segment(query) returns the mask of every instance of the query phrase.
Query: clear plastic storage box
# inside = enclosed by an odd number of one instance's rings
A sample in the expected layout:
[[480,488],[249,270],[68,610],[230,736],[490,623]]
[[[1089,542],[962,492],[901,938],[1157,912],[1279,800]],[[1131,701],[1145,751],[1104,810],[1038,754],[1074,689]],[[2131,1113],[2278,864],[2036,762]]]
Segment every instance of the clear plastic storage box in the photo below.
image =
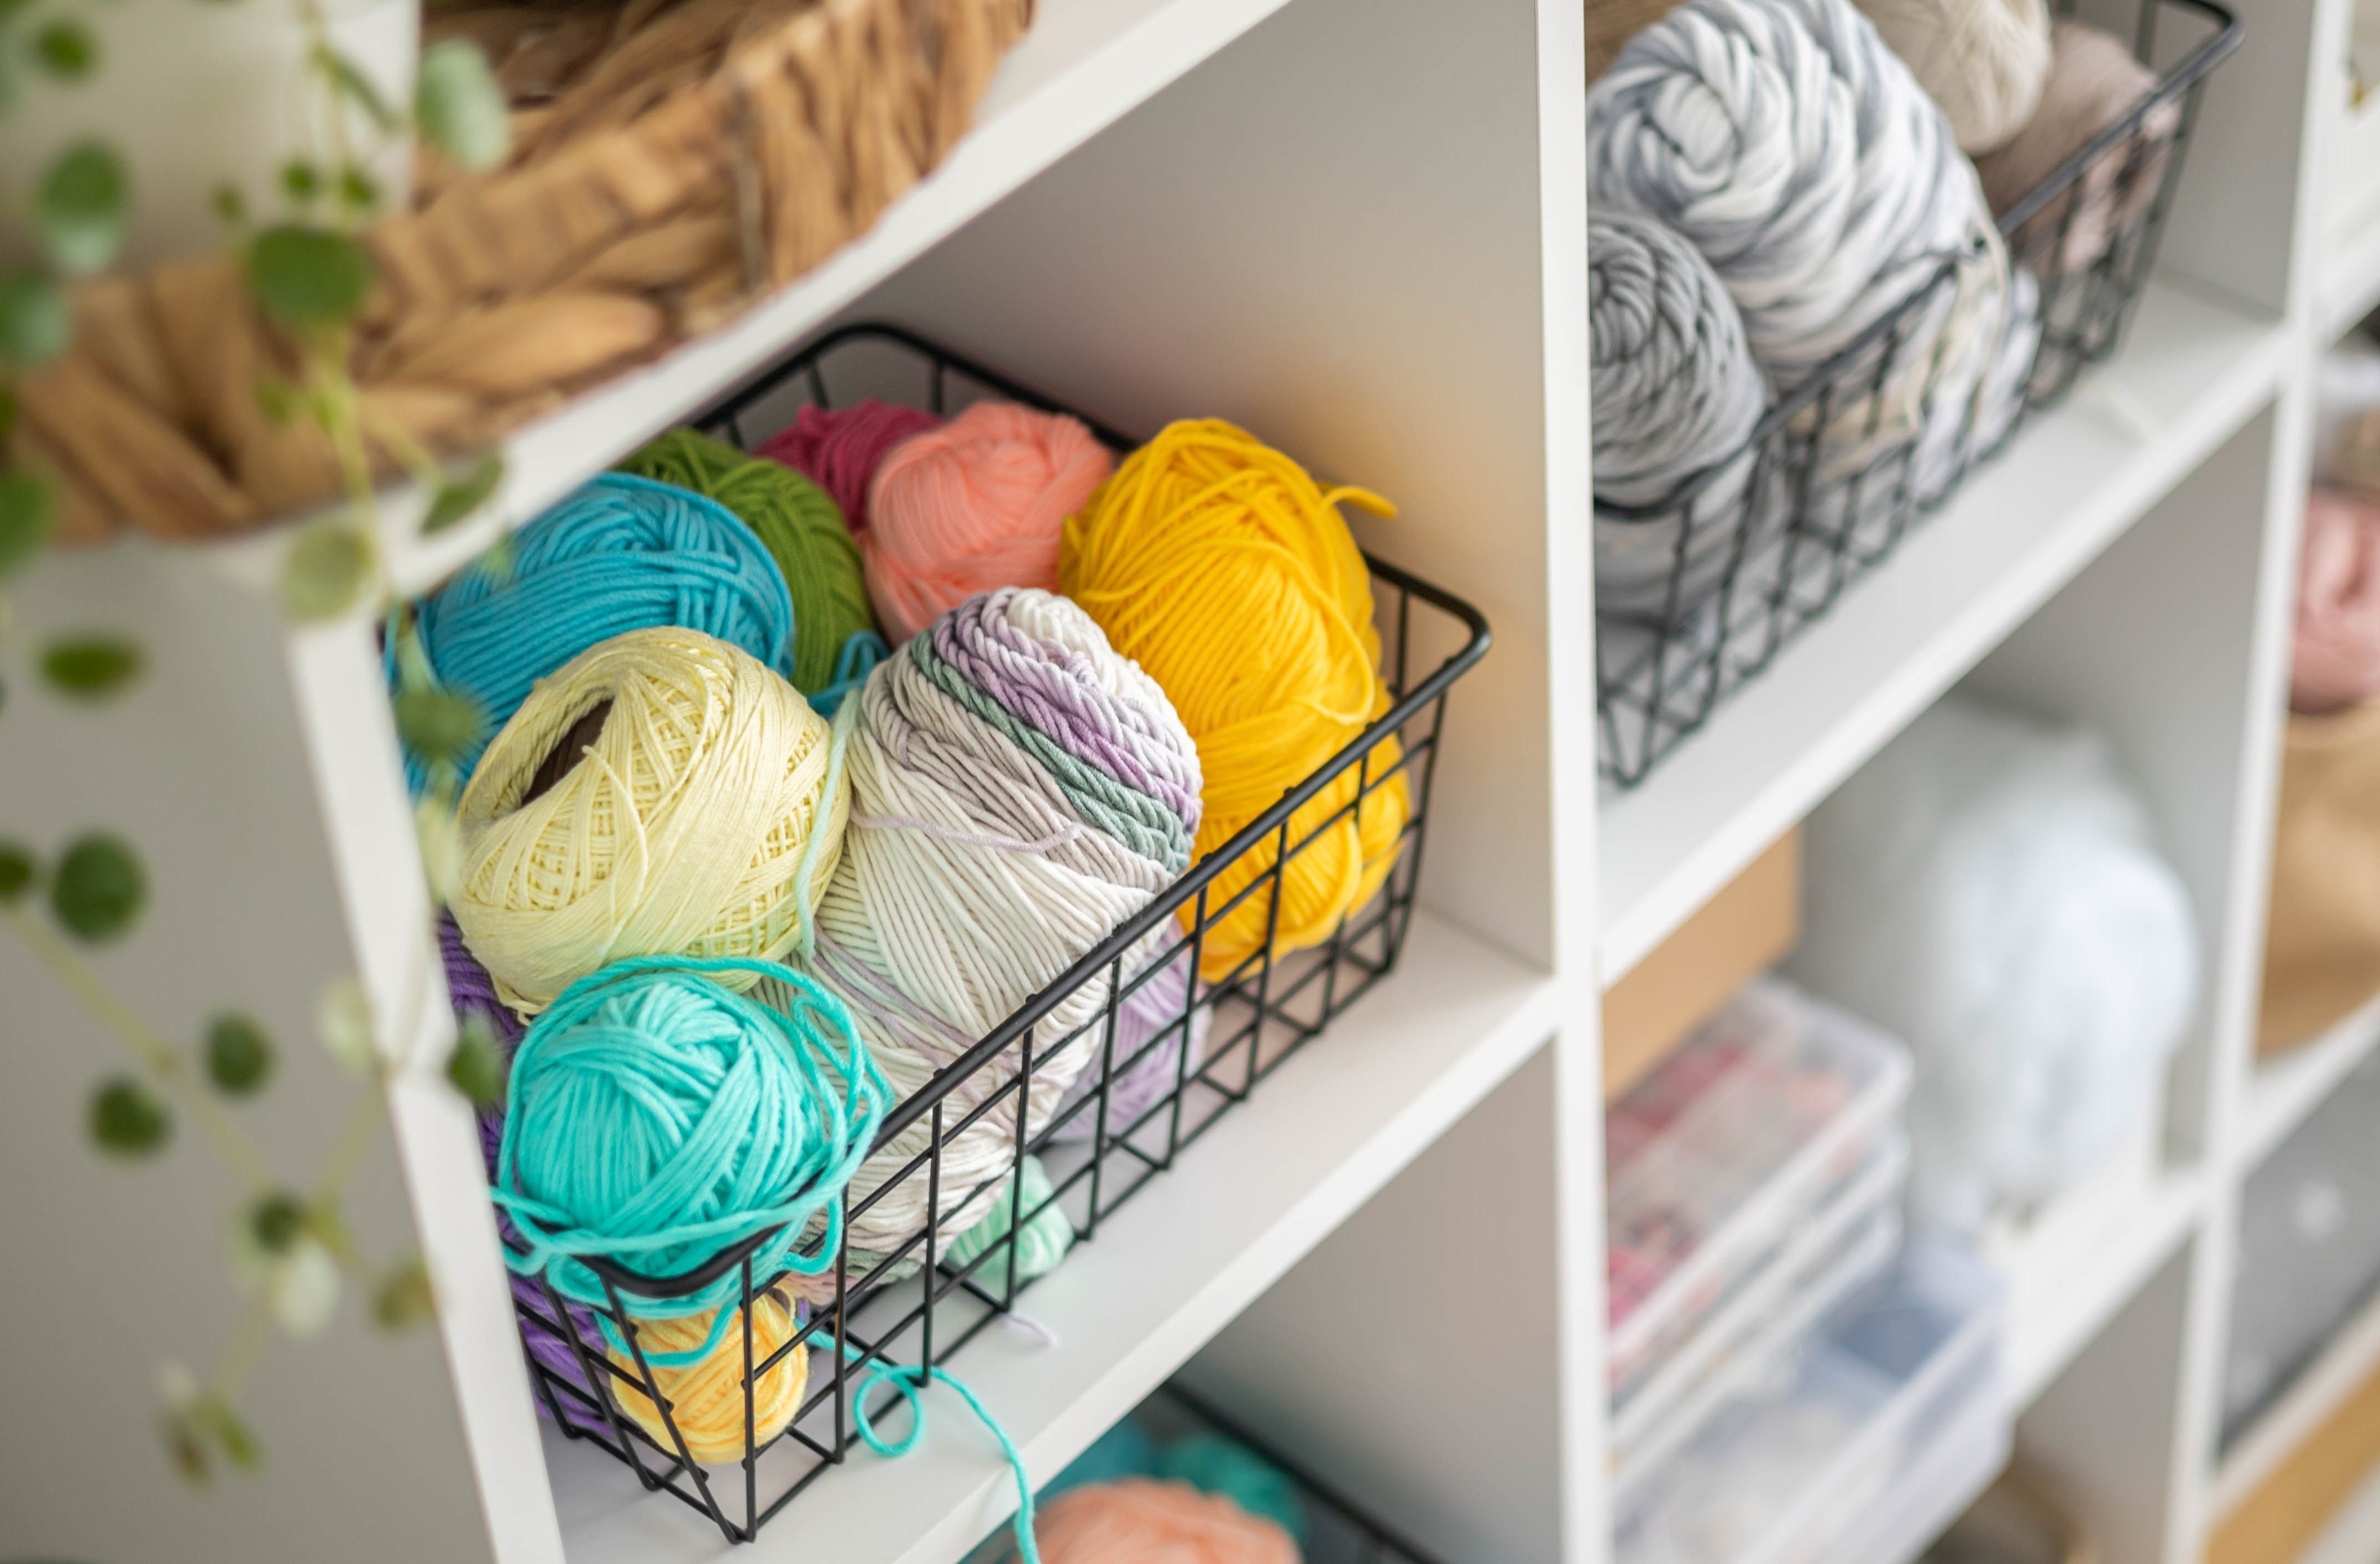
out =
[[1755,982],[1607,1111],[1610,1378],[1615,1412],[1629,1408],[1681,1354],[1713,1353],[1690,1342],[1706,1320],[1725,1321],[1728,1303],[1808,1259],[1826,1240],[1808,1238],[1830,1215],[1844,1232],[1859,1213],[1838,1200],[1875,1169],[1891,1138],[1911,1076],[1906,1050],[1873,1028],[1778,981]]
[[1785,1388],[1733,1400],[1621,1509],[1618,1564],[1899,1564],[1963,1509],[1997,1472],[2009,1449],[2011,1416],[1998,1359],[2000,1289],[1994,1273],[1969,1251],[1930,1240],[1911,1244],[1888,1277],[1836,1313],[1808,1347]]

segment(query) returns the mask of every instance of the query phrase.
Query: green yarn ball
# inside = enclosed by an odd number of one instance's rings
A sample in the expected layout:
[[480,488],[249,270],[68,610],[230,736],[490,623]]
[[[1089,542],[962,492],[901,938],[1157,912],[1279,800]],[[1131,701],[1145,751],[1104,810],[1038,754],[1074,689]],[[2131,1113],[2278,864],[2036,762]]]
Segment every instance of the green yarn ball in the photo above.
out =
[[[1038,1158],[1028,1157],[1022,1161],[1023,1209],[1029,1213],[1015,1252],[1015,1273],[1018,1283],[1037,1279],[1054,1269],[1070,1248],[1075,1235],[1061,1207],[1051,1200],[1052,1185]],[[990,1212],[948,1245],[944,1262],[952,1269],[963,1269],[1008,1234],[1012,1210],[1011,1185],[1004,1179],[991,1198]],[[1010,1258],[1002,1254],[986,1262],[974,1275],[981,1285],[997,1288],[1005,1282]]]
[[825,491],[794,470],[687,428],[663,434],[618,464],[621,471],[685,488],[716,501],[745,522],[760,540],[785,579],[794,607],[794,683],[805,695],[815,696],[835,685],[845,647],[856,636],[876,634],[876,623],[856,550],[839,508]]
[[1294,1480],[1248,1448],[1219,1435],[1201,1433],[1189,1436],[1167,1447],[1158,1461],[1158,1476],[1185,1483],[1203,1492],[1229,1497],[1249,1515],[1277,1522],[1303,1547],[1307,1526],[1305,1507]]

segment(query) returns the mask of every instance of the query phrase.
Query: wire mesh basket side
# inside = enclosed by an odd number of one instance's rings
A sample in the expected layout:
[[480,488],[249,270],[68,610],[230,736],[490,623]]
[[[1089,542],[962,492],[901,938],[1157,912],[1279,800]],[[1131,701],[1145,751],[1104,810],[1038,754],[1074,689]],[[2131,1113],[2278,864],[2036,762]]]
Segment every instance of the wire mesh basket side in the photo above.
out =
[[[1413,916],[1449,689],[1486,650],[1487,627],[1470,606],[1383,562],[1369,561],[1388,710],[1359,737],[887,1115],[876,1150],[900,1146],[903,1158],[846,1203],[853,1222],[901,1191],[924,1193],[923,1224],[888,1253],[864,1253],[844,1241],[830,1254],[816,1232],[794,1251],[795,1275],[754,1274],[763,1234],[679,1277],[653,1278],[589,1258],[607,1291],[603,1306],[572,1304],[537,1283],[515,1289],[540,1406],[565,1436],[595,1444],[713,1522],[731,1542],[747,1541],[860,1438],[860,1423],[900,1399],[887,1376],[916,1379],[1014,1310],[1040,1270],[1051,1221],[1082,1242],[1299,1049],[1392,969]],[[950,413],[986,396],[1067,410],[895,328],[861,325],[832,333],[702,421],[705,430],[747,445],[808,403],[837,406],[868,394]],[[639,1301],[683,1296],[734,1271],[738,1303],[724,1339],[737,1351],[744,1432],[732,1460],[707,1460],[678,1415],[670,1369],[655,1362]],[[1380,890],[1310,950],[1277,950],[1281,882],[1340,826],[1387,806],[1393,789],[1406,810]],[[1209,932],[1260,909],[1262,940],[1222,971],[1202,961]],[[759,1389],[796,1352],[807,1353],[807,1387],[791,1416],[763,1417]],[[1011,1141],[995,1177],[952,1176],[953,1147],[997,1130]],[[1038,1073],[1087,1051],[1092,1061],[1052,1109],[1033,1111]],[[752,1321],[771,1317],[772,1291],[778,1311],[799,1309],[799,1324],[780,1341],[762,1340]],[[1267,850],[1270,862],[1228,892],[1216,883],[1244,853]],[[954,1258],[954,1231],[997,1213],[1002,1230]],[[1125,1012],[1177,992],[1136,1036],[1125,1034]],[[1062,1030],[1051,1015],[1087,995],[1090,1018]],[[1047,1170],[1047,1190],[1027,1195],[1026,1158]],[[1127,436],[1084,419],[1111,447],[1128,448]]]
[[1994,325],[1954,337],[1938,323],[1956,306],[1965,258],[1955,258],[1766,414],[1741,449],[1649,504],[1597,503],[1598,763],[1607,788],[1630,789],[1867,573],[1889,558],[1912,526],[1946,503],[1974,467],[2002,451],[2028,418],[2058,403],[2087,367],[2114,356],[2137,309],[2167,223],[2207,74],[2238,45],[2239,24],[2214,0],[2139,0],[2127,29],[2136,58],[2163,73],[2148,96],[2018,200],[1998,222],[2008,265]]

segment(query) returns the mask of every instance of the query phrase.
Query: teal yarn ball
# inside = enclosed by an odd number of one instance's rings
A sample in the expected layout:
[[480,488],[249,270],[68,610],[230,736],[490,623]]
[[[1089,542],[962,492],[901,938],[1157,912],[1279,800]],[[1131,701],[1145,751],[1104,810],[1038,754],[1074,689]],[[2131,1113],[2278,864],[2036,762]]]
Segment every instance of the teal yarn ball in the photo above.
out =
[[[1075,1235],[1067,1218],[1053,1197],[1053,1187],[1039,1158],[1028,1156],[1021,1163],[1021,1207],[1026,1216],[1025,1230],[1015,1244],[1014,1273],[1019,1284],[1044,1276],[1055,1268],[1071,1247]],[[988,1253],[1009,1233],[1013,1216],[1013,1193],[1010,1180],[1002,1179],[990,1197],[989,1213],[948,1245],[943,1264],[958,1271]],[[999,1288],[1007,1281],[1011,1257],[1004,1252],[990,1259],[973,1274],[982,1286]]]
[[[785,581],[759,536],[719,503],[674,486],[625,473],[599,475],[519,531],[509,545],[509,560],[484,559],[417,604],[418,641],[431,684],[472,697],[485,717],[481,734],[458,758],[459,781],[467,781],[485,746],[525,700],[534,684],[596,644],[625,631],[664,625],[696,629],[731,643],[784,675],[793,670],[794,612]],[[418,793],[427,786],[427,767],[408,753],[408,780]],[[386,657],[392,689],[399,687],[396,640],[392,637]]]
[[1157,1476],[1184,1483],[1204,1492],[1228,1497],[1250,1515],[1278,1522],[1302,1547],[1307,1532],[1305,1506],[1294,1480],[1245,1446],[1213,1433],[1200,1433],[1186,1437],[1167,1448],[1157,1461]]
[[1045,1502],[1074,1487],[1130,1478],[1154,1476],[1158,1471],[1159,1450],[1156,1442],[1139,1424],[1128,1416],[1118,1422],[1038,1491],[1036,1502]]
[[[544,1277],[563,1296],[608,1311],[611,1295],[584,1260],[597,1256],[658,1281],[685,1274],[756,1235],[769,1234],[751,1257],[756,1285],[789,1270],[816,1275],[832,1264],[841,1240],[844,1189],[871,1146],[892,1095],[840,999],[773,964],[745,958],[641,958],[616,963],[574,983],[528,1028],[515,1053],[492,1197],[517,1228],[524,1247],[505,1251],[514,1271]],[[662,1299],[623,1292],[628,1312],[642,1318],[673,1318],[716,1309],[714,1341],[740,1297],[741,1267],[731,1266],[720,1278]],[[733,971],[774,976],[786,1009],[775,1011],[706,976]],[[713,1340],[689,1352],[647,1356],[671,1365],[698,1361]],[[815,1224],[820,1241],[795,1251]]]

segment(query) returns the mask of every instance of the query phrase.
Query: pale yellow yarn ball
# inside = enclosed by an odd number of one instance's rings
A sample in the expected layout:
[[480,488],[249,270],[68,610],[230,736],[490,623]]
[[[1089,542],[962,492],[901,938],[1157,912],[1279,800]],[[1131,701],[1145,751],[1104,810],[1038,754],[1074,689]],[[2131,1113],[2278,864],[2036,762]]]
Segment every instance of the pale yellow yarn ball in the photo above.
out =
[[1971,155],[2004,145],[2028,123],[2040,103],[2052,60],[2051,22],[2046,0],[1854,0],[1883,38],[1945,114],[1960,148]]
[[600,643],[539,684],[485,752],[459,805],[463,868],[450,903],[464,938],[507,1002],[528,1013],[542,1009],[573,981],[619,958],[646,954],[779,958],[793,949],[838,862],[849,805],[848,782],[833,761],[831,727],[786,681],[738,648],[697,631],[669,626],[635,630]]

